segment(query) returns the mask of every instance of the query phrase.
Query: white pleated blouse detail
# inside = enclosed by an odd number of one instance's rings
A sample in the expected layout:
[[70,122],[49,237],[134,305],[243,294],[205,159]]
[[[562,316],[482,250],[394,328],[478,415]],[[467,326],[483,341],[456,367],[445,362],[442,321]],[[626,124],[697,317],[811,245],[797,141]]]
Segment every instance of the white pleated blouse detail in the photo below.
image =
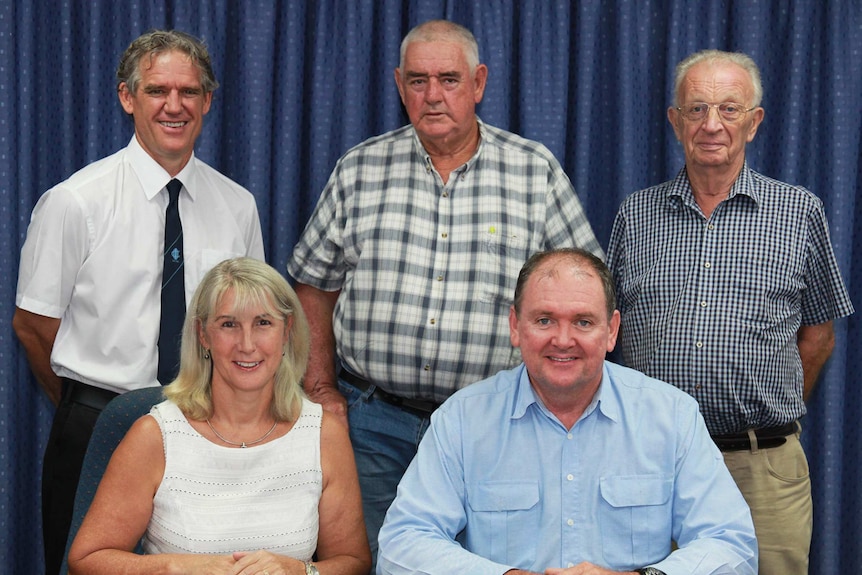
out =
[[322,490],[320,439],[322,413],[321,406],[304,399],[301,414],[288,434],[270,442],[242,449],[216,445],[198,433],[174,403],[166,401],[152,407],[151,414],[160,425],[164,441],[166,463],[165,474],[154,498],[153,514],[143,540],[145,553],[190,553],[227,554],[237,551],[265,550],[303,560],[310,560],[316,547],[319,524],[318,505]]

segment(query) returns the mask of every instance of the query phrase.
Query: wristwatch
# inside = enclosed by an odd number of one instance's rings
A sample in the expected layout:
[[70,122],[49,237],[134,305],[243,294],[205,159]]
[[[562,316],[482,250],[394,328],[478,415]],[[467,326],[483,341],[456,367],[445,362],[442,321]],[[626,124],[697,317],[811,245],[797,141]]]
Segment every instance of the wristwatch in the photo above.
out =
[[653,567],[644,567],[635,571],[641,575],[667,575],[662,571]]
[[315,565],[311,562],[308,561],[304,561],[305,567],[305,571],[306,575],[320,575],[319,571]]

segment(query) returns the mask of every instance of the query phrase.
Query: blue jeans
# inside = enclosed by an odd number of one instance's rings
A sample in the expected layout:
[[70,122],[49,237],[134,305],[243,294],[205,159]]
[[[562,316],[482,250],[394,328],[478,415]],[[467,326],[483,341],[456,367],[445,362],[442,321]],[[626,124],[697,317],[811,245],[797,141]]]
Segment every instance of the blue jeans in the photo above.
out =
[[376,572],[376,564],[378,544],[378,535],[387,511],[395,496],[398,483],[415,455],[419,444],[430,422],[430,416],[421,417],[373,397],[374,385],[364,392],[340,379],[338,387],[347,400],[350,437],[354,452],[362,496],[364,518],[372,557],[372,574]]

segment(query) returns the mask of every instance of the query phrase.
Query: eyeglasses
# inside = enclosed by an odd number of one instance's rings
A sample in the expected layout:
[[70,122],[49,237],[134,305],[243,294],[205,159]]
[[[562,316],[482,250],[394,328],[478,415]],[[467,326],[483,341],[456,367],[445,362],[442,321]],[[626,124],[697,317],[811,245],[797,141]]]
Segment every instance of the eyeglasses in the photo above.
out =
[[745,110],[743,105],[732,102],[724,102],[716,104],[712,104],[703,102],[693,102],[676,108],[683,116],[686,120],[693,121],[703,121],[708,115],[710,108],[716,108],[721,119],[727,122],[732,123],[741,120],[746,113],[755,109],[754,107]]

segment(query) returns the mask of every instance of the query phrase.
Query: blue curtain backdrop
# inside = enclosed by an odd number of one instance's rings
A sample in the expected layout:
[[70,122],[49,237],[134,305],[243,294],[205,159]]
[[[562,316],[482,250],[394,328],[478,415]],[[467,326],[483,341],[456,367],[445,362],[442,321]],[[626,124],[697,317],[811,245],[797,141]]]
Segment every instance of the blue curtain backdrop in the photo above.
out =
[[[41,569],[39,493],[41,459],[53,409],[37,388],[11,328],[19,255],[33,206],[42,192],[83,166],[126,145],[133,131],[115,96],[114,72],[119,55],[133,38],[151,28],[178,28],[202,37],[210,47],[220,84],[196,154],[254,192],[260,209],[268,262],[282,270],[337,158],[356,142],[407,123],[393,81],[401,37],[415,24],[433,18],[449,18],[473,29],[491,76],[479,114],[486,121],[545,143],[559,159],[574,183],[599,238],[606,248],[616,208],[628,193],[674,176],[684,159],[664,116],[671,99],[673,66],[687,54],[707,47],[750,53],[763,70],[766,118],[747,155],[752,166],[767,175],[807,186],[824,201],[839,262],[857,308],[862,308],[859,232],[862,228],[860,137],[862,130],[862,7],[859,0],[636,1],[472,0],[316,0],[312,1],[216,0],[185,1],[115,0],[35,2],[0,0],[0,264],[4,271],[0,280],[0,572],[37,574]],[[836,322],[837,345],[810,405],[803,438],[810,458],[815,502],[815,524],[811,574],[861,573],[862,451],[862,393],[857,382],[862,368],[860,319],[853,317]]]

